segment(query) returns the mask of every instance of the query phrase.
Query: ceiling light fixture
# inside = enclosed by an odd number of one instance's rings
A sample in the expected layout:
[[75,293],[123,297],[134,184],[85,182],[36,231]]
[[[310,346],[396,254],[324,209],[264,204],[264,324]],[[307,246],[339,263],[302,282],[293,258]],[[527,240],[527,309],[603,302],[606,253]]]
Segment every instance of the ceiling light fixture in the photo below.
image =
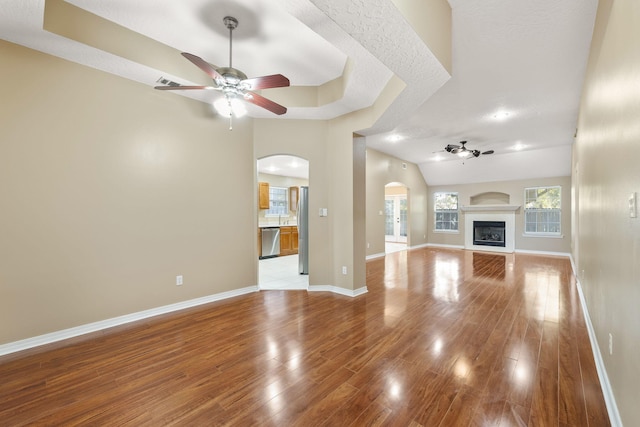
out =
[[526,146],[521,143],[522,142],[518,142],[511,148],[516,151],[520,151],[524,149]]
[[387,139],[391,142],[397,142],[403,139],[403,137],[402,136],[397,134],[392,134],[394,135],[390,135]]
[[500,121],[505,120],[508,118],[509,118],[510,114],[508,111],[500,111],[493,114],[493,118],[496,120]]
[[232,117],[240,118],[244,116],[247,112],[246,108],[241,101],[234,96],[225,95],[226,96],[215,101],[213,105],[215,109],[221,116],[229,118],[229,129],[232,130]]

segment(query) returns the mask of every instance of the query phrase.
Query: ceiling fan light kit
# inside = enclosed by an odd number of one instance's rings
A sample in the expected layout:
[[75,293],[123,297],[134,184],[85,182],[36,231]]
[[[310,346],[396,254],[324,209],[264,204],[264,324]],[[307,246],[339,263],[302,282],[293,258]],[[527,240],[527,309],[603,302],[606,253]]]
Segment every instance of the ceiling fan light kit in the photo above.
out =
[[[222,92],[224,96],[213,103],[214,107],[221,116],[229,117],[230,123],[229,129],[232,130],[232,117],[242,117],[247,112],[241,101],[246,101],[279,115],[286,114],[287,108],[251,91],[256,90],[290,86],[289,79],[280,74],[249,78],[240,70],[233,68],[232,57],[232,32],[238,25],[238,19],[227,15],[223,20],[224,25],[229,29],[229,67],[215,68],[198,56],[185,52],[181,54],[208,75],[213,81],[213,86],[185,86],[170,82],[165,86],[154,86],[159,90],[216,90]],[[162,77],[160,82],[165,83]]]

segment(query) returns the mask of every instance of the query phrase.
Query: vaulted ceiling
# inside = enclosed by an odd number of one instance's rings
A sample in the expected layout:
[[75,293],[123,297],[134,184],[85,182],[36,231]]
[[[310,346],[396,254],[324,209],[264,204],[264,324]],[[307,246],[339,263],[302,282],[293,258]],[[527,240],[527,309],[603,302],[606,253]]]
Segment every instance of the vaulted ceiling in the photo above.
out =
[[[229,65],[228,31],[221,21],[227,15],[236,17],[240,24],[234,32],[233,65],[251,77],[280,73],[290,78],[291,88],[264,90],[263,94],[289,107],[285,119],[328,119],[372,105],[393,76],[403,81],[405,88],[372,128],[357,130],[367,137],[367,146],[419,165],[427,183],[432,185],[569,175],[571,150],[576,126],[580,97],[598,0],[448,0],[451,11],[450,33],[441,36],[451,42],[450,63],[426,43],[415,19],[399,6],[403,0],[377,0],[344,2],[340,0],[187,0],[176,2],[153,0],[3,0],[0,4],[0,38],[154,87],[160,77],[183,84],[210,84],[208,77],[179,54],[188,51],[219,67]],[[465,160],[443,150],[446,145],[468,140],[468,148],[495,153]],[[183,91],[166,96],[188,96],[210,104],[219,94],[214,91]],[[278,119],[269,112],[256,107],[248,110],[251,117]]]

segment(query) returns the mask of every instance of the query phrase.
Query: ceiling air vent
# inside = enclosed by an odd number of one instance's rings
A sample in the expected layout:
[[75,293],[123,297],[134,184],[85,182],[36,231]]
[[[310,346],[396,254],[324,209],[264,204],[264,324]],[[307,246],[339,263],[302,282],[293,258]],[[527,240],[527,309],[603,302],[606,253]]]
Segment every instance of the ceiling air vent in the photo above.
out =
[[180,86],[180,84],[176,82],[172,81],[169,80],[162,77],[161,77],[155,82],[168,86],[176,87]]

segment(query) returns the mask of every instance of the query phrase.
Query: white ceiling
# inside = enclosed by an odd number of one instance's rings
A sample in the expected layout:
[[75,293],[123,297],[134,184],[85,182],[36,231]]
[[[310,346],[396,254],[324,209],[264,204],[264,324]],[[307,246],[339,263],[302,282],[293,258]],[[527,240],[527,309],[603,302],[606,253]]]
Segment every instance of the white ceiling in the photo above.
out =
[[[342,75],[348,60],[353,69],[343,98],[320,107],[290,107],[284,118],[327,119],[371,105],[394,73],[408,85],[373,128],[358,130],[367,137],[367,146],[419,165],[429,185],[566,175],[570,175],[570,153],[576,126],[579,101],[598,0],[448,0],[452,8],[452,72],[451,79],[389,0],[369,0],[365,2],[345,2],[341,0],[185,0],[178,2],[155,0],[68,0],[72,4],[176,49],[175,64],[194,67],[178,54],[182,51],[193,53],[220,67],[228,65],[229,54],[228,33],[221,20],[225,15],[233,15],[241,22],[234,32],[233,65],[252,77],[277,73],[286,75],[294,86],[318,86]],[[0,38],[149,85],[150,90],[160,76],[186,83],[201,83],[64,37],[42,29],[45,0],[1,0],[0,5]],[[441,149],[467,139],[469,149],[496,150],[494,154],[463,161]],[[186,95],[209,103],[215,95],[190,92]],[[255,117],[273,117],[266,111],[254,107],[249,114]],[[508,112],[506,117],[494,117],[500,112]],[[377,32],[385,32],[385,37],[377,37]]]

